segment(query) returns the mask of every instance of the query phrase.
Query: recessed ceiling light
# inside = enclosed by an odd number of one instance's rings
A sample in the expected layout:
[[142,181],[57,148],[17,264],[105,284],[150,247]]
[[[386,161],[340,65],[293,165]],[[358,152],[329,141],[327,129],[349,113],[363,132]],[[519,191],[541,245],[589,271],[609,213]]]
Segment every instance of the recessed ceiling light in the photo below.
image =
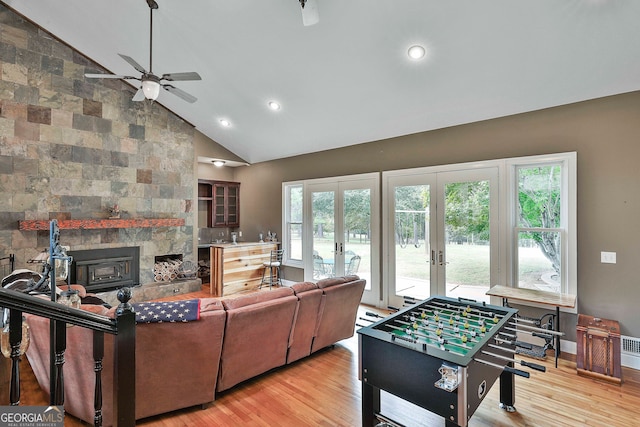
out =
[[221,167],[225,165],[225,161],[221,160],[213,160],[212,162],[214,166]]
[[231,126],[231,123],[226,119],[220,119],[219,121],[222,126],[227,127]]
[[408,50],[408,55],[411,59],[418,60],[424,57],[426,52],[425,48],[423,46],[419,45],[412,45]]
[[278,102],[274,101],[269,101],[268,104],[268,106],[270,109],[275,111],[280,110],[281,106]]

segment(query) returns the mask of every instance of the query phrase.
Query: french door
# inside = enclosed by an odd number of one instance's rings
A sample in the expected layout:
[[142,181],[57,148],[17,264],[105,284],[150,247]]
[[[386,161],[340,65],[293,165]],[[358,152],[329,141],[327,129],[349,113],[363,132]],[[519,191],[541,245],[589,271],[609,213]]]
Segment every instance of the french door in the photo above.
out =
[[305,230],[307,234],[306,241],[312,243],[305,246],[305,280],[319,280],[323,278],[341,276],[347,274],[356,274],[367,281],[362,302],[376,304],[380,300],[379,279],[379,234],[378,229],[379,219],[379,174],[368,174],[359,176],[317,181],[307,184],[305,195],[306,210],[310,215],[309,227]]
[[460,297],[489,302],[489,297],[484,295],[492,283],[497,283],[498,247],[498,168],[482,168],[431,172],[424,170],[400,171],[383,174],[385,245],[387,296],[388,305],[401,306],[404,295],[422,300],[433,295]]

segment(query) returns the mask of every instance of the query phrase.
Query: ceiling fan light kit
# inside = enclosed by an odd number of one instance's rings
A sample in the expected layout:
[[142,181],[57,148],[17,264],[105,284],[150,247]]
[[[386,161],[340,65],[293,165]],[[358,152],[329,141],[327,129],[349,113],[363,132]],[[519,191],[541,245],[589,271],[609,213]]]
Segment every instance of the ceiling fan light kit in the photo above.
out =
[[319,16],[317,4],[317,0],[299,0],[300,4],[301,4],[303,23],[304,26],[309,26],[317,24],[319,21]]
[[153,10],[158,9],[158,4],[153,0],[146,0],[150,10],[149,65],[150,68],[148,72],[136,61],[130,57],[122,54],[118,54],[137,71],[141,73],[141,77],[136,77],[123,75],[105,74],[85,74],[86,78],[128,79],[139,80],[141,85],[131,101],[142,101],[146,99],[154,101],[158,98],[160,91],[160,87],[190,103],[194,103],[198,98],[168,83],[162,83],[162,81],[188,81],[201,80],[200,74],[193,72],[188,72],[164,74],[159,77],[152,73],[153,23]]
[[142,90],[146,99],[152,100],[156,100],[158,98],[160,91],[160,86],[159,82],[152,80],[142,80]]

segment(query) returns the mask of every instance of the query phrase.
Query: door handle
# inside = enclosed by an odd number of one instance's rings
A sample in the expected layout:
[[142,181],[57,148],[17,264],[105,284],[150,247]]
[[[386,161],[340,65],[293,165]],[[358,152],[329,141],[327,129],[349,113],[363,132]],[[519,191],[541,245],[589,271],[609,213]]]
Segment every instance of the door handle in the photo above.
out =
[[431,250],[431,260],[430,258],[431,265],[435,265],[436,263],[436,259],[435,250]]
[[441,250],[439,251],[438,252],[438,261],[440,266],[442,266],[447,264],[450,262],[445,262],[444,259],[444,254],[442,250]]

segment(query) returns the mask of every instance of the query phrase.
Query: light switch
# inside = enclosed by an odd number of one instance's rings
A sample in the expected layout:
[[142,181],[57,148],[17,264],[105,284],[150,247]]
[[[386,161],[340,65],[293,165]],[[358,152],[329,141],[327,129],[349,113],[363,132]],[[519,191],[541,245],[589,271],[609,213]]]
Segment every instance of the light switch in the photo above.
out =
[[606,252],[602,251],[601,254],[601,263],[605,263],[616,264],[616,252]]

